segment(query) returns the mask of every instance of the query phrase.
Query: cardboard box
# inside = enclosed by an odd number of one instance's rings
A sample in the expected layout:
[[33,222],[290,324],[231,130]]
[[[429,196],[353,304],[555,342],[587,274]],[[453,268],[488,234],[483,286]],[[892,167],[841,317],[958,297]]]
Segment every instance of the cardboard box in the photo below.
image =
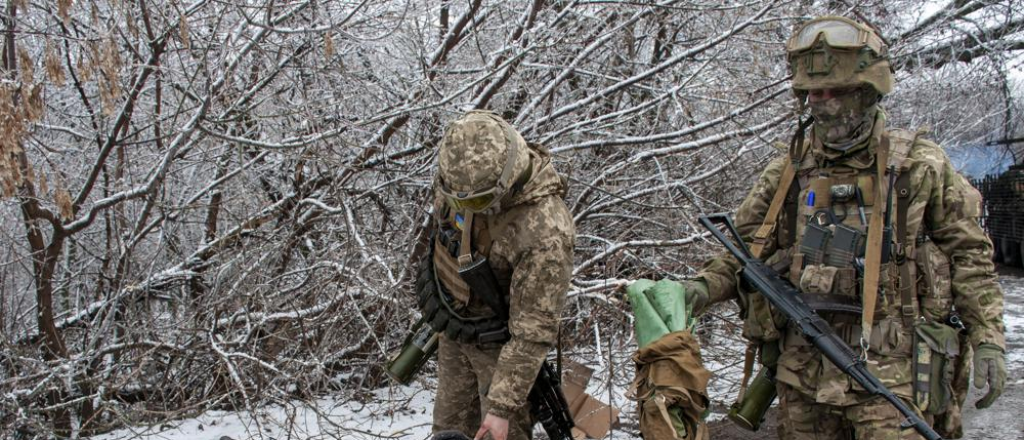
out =
[[595,438],[603,438],[618,421],[619,410],[608,405],[598,400],[586,393],[586,389],[593,374],[591,369],[582,365],[572,362],[563,364],[562,389],[567,401],[576,426],[573,430],[574,439],[580,440],[584,437]]

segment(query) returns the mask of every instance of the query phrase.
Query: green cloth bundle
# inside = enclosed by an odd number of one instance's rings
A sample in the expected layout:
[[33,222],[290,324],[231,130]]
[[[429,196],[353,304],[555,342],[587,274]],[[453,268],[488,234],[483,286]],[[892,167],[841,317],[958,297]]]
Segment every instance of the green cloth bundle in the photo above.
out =
[[692,304],[686,304],[685,285],[676,281],[664,279],[657,282],[646,279],[641,279],[634,282],[627,287],[627,295],[634,311],[634,325],[639,347],[643,347],[669,333],[684,330],[692,330],[696,321],[692,314]]
[[698,340],[691,333],[696,321],[692,315],[693,305],[686,302],[686,284],[670,280],[653,281],[641,278],[629,285],[626,292],[634,312],[634,326],[639,349],[633,358],[637,369],[634,385],[638,405],[640,430],[644,438],[653,439],[695,440],[708,438],[709,432],[704,419],[709,407],[706,386],[712,374],[703,367]]

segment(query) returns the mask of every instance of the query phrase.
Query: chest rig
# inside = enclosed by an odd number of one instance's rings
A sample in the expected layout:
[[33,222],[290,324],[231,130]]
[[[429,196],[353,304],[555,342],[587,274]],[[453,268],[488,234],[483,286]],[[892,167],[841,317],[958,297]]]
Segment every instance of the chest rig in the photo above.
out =
[[424,285],[418,289],[420,309],[435,331],[444,333],[449,339],[465,343],[480,344],[500,343],[509,340],[508,319],[509,284],[498,281],[487,259],[493,243],[489,229],[485,221],[475,221],[473,213],[459,214],[442,205],[442,211],[431,239],[430,250],[422,266],[419,282]]
[[[760,258],[772,239],[778,252],[766,261],[788,275],[790,281],[801,289],[808,304],[833,321],[859,325],[846,327],[847,331],[855,327],[861,333],[848,335],[848,342],[869,342],[876,311],[885,318],[899,315],[909,329],[918,313],[915,296],[916,270],[908,255],[916,244],[907,227],[911,187],[907,159],[916,138],[915,133],[896,130],[881,135],[873,153],[866,150],[861,155],[834,162],[809,154],[807,145],[794,152],[792,146],[790,160],[785,167],[763,223],[754,233],[750,250]],[[780,336],[773,328],[749,331],[756,339],[771,340]],[[776,320],[770,325],[782,324]]]

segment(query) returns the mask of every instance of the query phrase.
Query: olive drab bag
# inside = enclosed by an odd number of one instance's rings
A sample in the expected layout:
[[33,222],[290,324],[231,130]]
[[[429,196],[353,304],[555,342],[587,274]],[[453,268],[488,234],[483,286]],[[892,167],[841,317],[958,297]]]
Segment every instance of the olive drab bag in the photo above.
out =
[[[640,431],[645,440],[709,440],[710,434],[703,417],[710,403],[707,393],[707,385],[712,373],[703,367],[699,344],[689,331],[677,331],[668,334],[638,350],[633,359],[637,367],[637,373],[630,392],[632,398],[638,402]],[[681,424],[673,421],[681,419]]]
[[951,287],[951,267],[948,257],[932,242],[926,238],[919,239],[915,261],[920,275],[917,285],[922,320],[915,328],[914,363],[914,386],[915,402],[922,411],[934,416],[933,428],[945,438],[963,438],[962,411],[969,389],[971,352],[969,338],[965,331],[959,331],[945,323],[953,302]]

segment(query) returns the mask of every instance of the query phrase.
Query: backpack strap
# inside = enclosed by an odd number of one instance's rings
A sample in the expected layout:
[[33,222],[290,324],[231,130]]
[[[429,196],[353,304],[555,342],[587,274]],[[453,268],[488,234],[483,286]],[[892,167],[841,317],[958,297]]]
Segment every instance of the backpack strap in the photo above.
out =
[[914,300],[916,295],[916,279],[915,266],[908,261],[907,255],[910,250],[909,247],[915,237],[911,237],[907,224],[910,198],[910,177],[905,168],[906,160],[918,138],[924,131],[919,129],[916,133],[905,130],[893,130],[885,135],[891,139],[892,151],[889,163],[901,172],[895,184],[896,197],[896,262],[898,266],[900,275],[899,291],[901,304],[901,314],[905,329],[912,329],[914,320],[919,314]]
[[[917,312],[914,302],[914,276],[911,265],[907,263],[905,246],[909,243],[907,220],[910,197],[909,173],[903,173],[906,161],[920,131],[916,134],[905,130],[893,130],[882,135],[876,156],[878,181],[882,182],[887,168],[899,174],[895,183],[896,207],[896,261],[900,274],[899,292],[901,300],[901,312],[906,329],[911,327]],[[882,209],[874,209],[868,230],[868,241],[866,253],[864,284],[863,283],[862,341],[870,340],[876,302],[878,283],[881,268],[882,228]],[[878,184],[875,207],[888,207],[886,186]]]
[[862,297],[862,303],[863,307],[861,325],[861,344],[863,349],[870,338],[873,324],[881,266],[881,256],[883,233],[883,208],[887,206],[887,186],[881,184],[885,177],[889,154],[889,137],[882,136],[876,154],[876,165],[879,184],[875,188],[876,193],[874,206],[868,228],[867,244],[865,254],[865,268]]
[[896,262],[898,266],[900,275],[899,291],[901,300],[901,313],[905,329],[912,329],[914,319],[919,315],[914,301],[916,281],[916,276],[913,272],[914,266],[907,257],[910,240],[907,224],[910,198],[910,184],[909,173],[902,173],[896,181],[895,190],[897,195],[896,228]]
[[777,228],[778,218],[796,175],[796,169],[791,159],[786,164],[779,182],[779,186],[774,195],[763,222],[761,226],[755,231],[750,249],[752,254],[756,258],[761,259],[765,247]]

